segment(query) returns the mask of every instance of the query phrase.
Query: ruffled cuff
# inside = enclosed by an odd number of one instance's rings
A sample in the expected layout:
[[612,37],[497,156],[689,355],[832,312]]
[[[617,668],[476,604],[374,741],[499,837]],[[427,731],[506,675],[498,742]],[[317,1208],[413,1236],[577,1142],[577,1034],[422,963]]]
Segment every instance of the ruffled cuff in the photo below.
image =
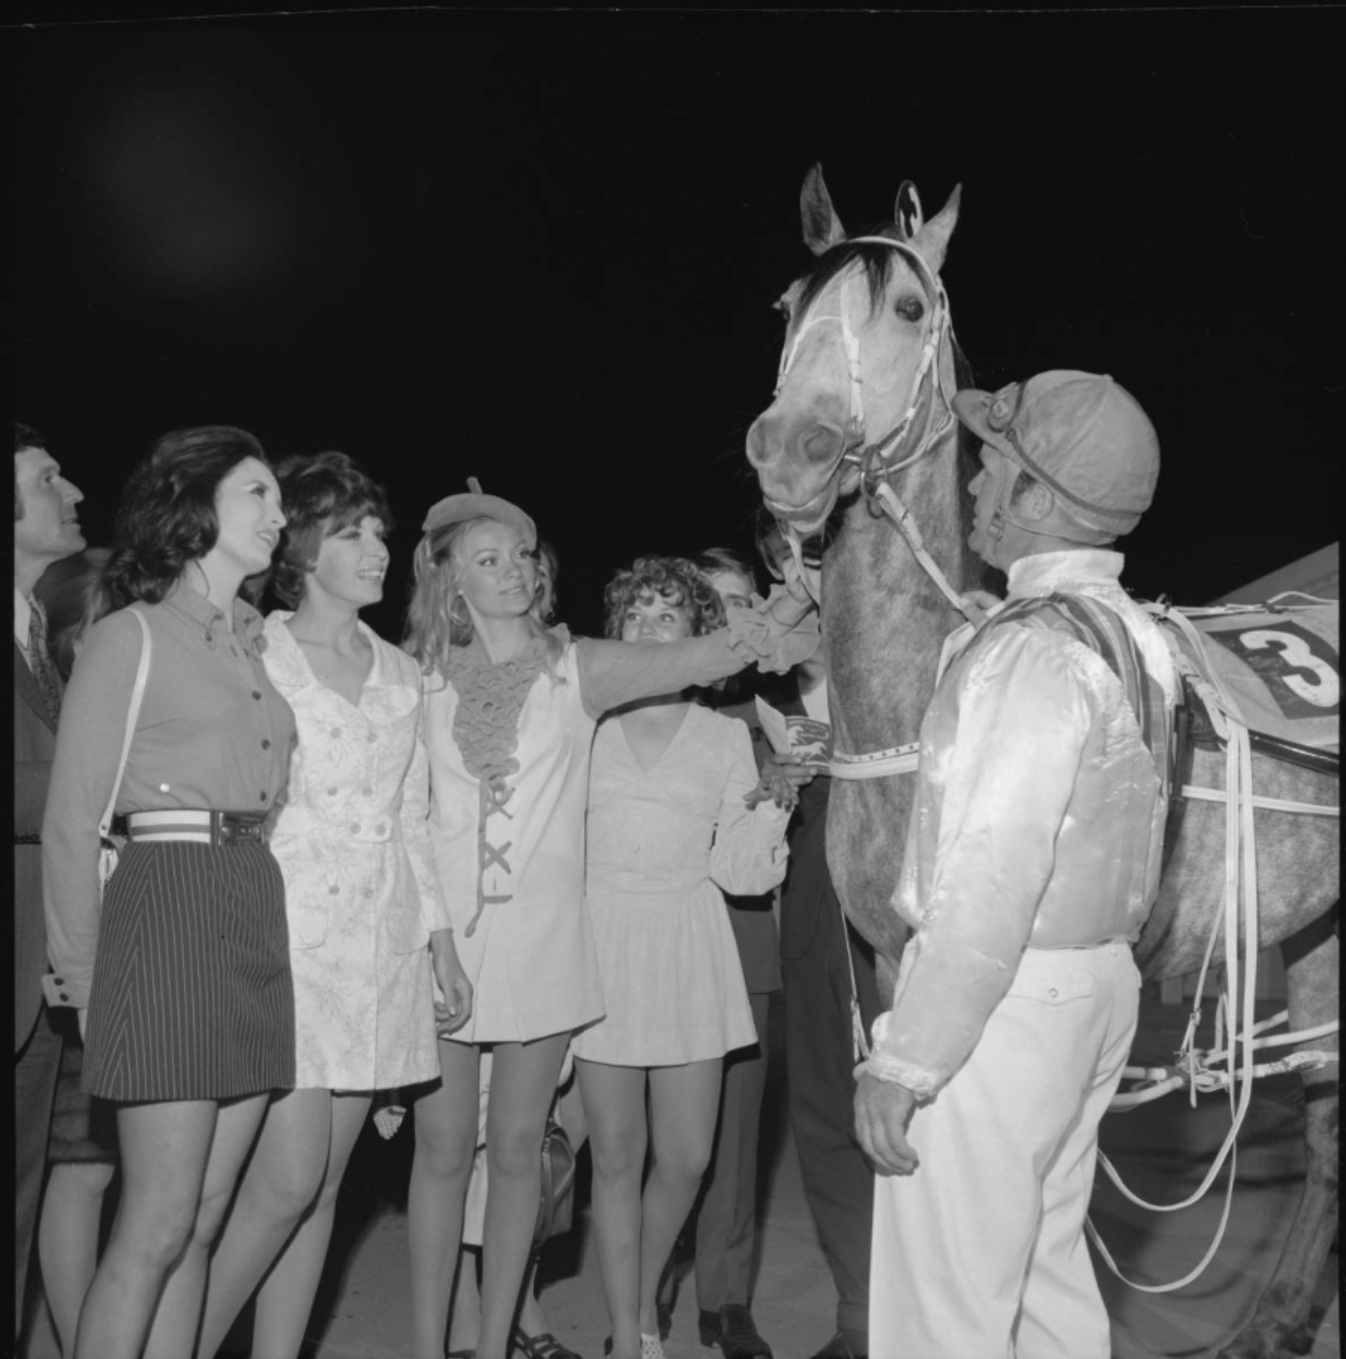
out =
[[887,1041],[892,1012],[886,1012],[878,1016],[872,1027],[872,1044],[870,1056],[856,1068],[856,1074],[865,1071],[881,1081],[900,1084],[913,1092],[918,1100],[925,1101],[931,1099],[948,1077],[939,1071],[888,1055],[882,1049]]
[[814,655],[820,642],[820,630],[817,612],[811,602],[797,600],[782,584],[775,584],[765,601],[756,597],[753,609],[728,609],[728,645],[748,663],[755,663],[760,670],[784,674]]

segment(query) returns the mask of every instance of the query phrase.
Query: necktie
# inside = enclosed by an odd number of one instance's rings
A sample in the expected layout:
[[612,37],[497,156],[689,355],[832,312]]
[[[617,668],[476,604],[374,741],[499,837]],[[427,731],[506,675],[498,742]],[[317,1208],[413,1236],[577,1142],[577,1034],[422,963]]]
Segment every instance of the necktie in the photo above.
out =
[[61,704],[61,686],[56,668],[51,658],[48,647],[46,617],[42,605],[34,599],[31,609],[29,636],[29,659],[31,669],[42,693],[52,724],[58,722]]

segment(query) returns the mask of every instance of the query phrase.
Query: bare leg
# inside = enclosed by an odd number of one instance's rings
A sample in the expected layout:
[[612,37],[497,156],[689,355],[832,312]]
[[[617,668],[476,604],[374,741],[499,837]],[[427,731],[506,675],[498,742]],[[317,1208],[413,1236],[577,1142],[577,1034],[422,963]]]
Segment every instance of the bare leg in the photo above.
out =
[[464,1245],[460,1251],[458,1268],[455,1275],[450,1312],[448,1351],[475,1350],[480,1326],[480,1297],[478,1275],[480,1251]]
[[144,1353],[144,1359],[179,1359],[194,1354],[201,1324],[210,1252],[222,1225],[248,1153],[253,1145],[270,1096],[264,1094],[220,1104],[193,1229],[180,1259],[168,1275]]
[[507,1359],[515,1312],[530,1252],[541,1182],[540,1151],[547,1114],[552,1102],[570,1033],[560,1033],[526,1043],[498,1043],[494,1047],[487,1127],[488,1184],[483,1239],[482,1318],[478,1346],[478,1359]]
[[[588,1125],[580,1092],[578,1077],[573,1074],[558,1093],[556,1117],[566,1133],[575,1152],[579,1151],[588,1137]],[[529,1337],[552,1331],[535,1289],[536,1259],[532,1259],[525,1275],[519,1325]]]
[[271,1099],[255,1149],[243,1175],[236,1199],[211,1262],[198,1354],[201,1359],[211,1359],[250,1296],[282,1250],[318,1192],[327,1163],[331,1130],[331,1093],[325,1090],[310,1089],[280,1092]]
[[519,1326],[530,1338],[550,1330],[539,1300],[534,1290],[534,1281],[536,1258],[529,1260],[525,1273],[522,1291],[522,1302],[519,1315]]
[[[210,1168],[212,1188],[219,1188],[222,1165],[212,1153],[224,1112],[213,1100],[120,1105],[117,1114],[123,1183],[120,1202],[109,1243],[92,1281],[81,1312],[74,1349],[75,1359],[140,1359],[170,1272],[180,1265],[196,1227]],[[257,1095],[230,1105],[230,1131],[221,1139],[231,1152],[241,1143],[233,1169],[235,1175],[262,1115],[267,1096]],[[191,1311],[189,1334],[176,1338],[171,1352],[178,1359],[193,1352],[201,1298],[198,1290],[195,1309],[183,1308],[181,1296],[173,1314]]]
[[593,1165],[592,1210],[600,1268],[612,1327],[614,1359],[637,1359],[640,1353],[639,1301],[640,1297],[641,1184],[647,1141],[645,1094],[647,1075],[645,1068],[619,1066],[577,1059],[578,1082],[588,1119]]
[[576,1154],[588,1138],[588,1122],[578,1077],[576,1073],[560,1091],[557,1100],[556,1118],[565,1131]]
[[300,1351],[327,1254],[340,1185],[373,1099],[368,1095],[332,1095],[320,1090],[330,1107],[330,1150],[320,1191],[264,1281],[258,1293],[252,1359],[296,1359]]
[[657,1289],[660,1276],[694,1202],[712,1152],[718,1108],[723,1060],[718,1058],[677,1066],[652,1068],[649,1073],[652,1164],[641,1202],[639,1316],[641,1333],[657,1335]]
[[80,1310],[96,1269],[99,1232],[105,1190],[113,1178],[115,1166],[103,1162],[61,1162],[53,1165],[42,1202],[38,1242],[44,1288],[56,1334],[63,1354],[71,1354]]
[[477,1143],[480,1051],[471,1044],[443,1041],[439,1044],[442,1078],[440,1086],[414,1103],[415,1150],[410,1180],[408,1226],[414,1359],[443,1359],[452,1283],[460,1252],[464,1197]]

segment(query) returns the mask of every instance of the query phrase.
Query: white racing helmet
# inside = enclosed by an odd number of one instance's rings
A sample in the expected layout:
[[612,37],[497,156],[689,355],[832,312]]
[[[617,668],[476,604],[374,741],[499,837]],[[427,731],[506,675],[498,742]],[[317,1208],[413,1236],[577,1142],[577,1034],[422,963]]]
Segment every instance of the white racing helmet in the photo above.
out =
[[[1073,540],[1100,545],[1132,531],[1152,500],[1159,472],[1159,447],[1155,429],[1135,399],[1109,376],[1055,369],[991,393],[968,388],[955,394],[953,405],[958,418],[985,442],[1054,493],[1073,530]],[[1042,529],[1015,519],[1008,505],[1011,479],[1006,479],[997,515],[1033,533]]]

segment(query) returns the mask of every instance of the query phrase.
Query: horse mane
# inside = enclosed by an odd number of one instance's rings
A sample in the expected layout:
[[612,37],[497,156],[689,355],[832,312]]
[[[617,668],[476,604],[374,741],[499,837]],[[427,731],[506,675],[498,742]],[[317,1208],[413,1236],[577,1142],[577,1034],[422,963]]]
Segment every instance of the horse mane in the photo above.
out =
[[[963,579],[968,589],[986,589],[990,584],[1003,584],[1003,574],[987,563],[967,545],[967,533],[973,519],[973,498],[966,488],[981,469],[979,454],[981,442],[975,433],[958,420],[956,426],[957,446],[955,455],[959,482],[959,513],[962,554]],[[950,328],[949,339],[953,350],[955,389],[960,391],[975,386],[975,378],[972,366]]]

